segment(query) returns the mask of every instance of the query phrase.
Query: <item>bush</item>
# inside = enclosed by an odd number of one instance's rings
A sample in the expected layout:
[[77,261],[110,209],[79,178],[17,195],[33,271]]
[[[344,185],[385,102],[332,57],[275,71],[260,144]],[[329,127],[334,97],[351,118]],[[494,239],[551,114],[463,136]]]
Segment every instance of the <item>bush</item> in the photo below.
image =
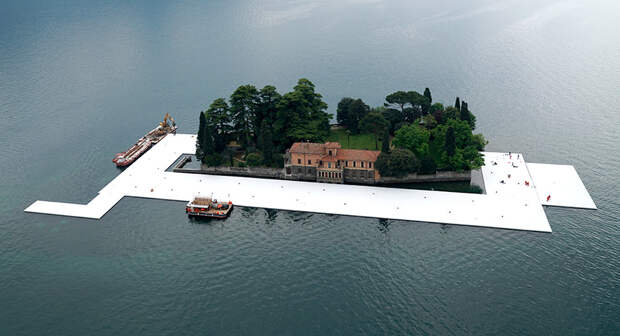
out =
[[247,154],[245,160],[248,166],[253,167],[259,166],[263,164],[263,157],[260,153],[256,152],[251,153]]
[[221,165],[223,161],[223,157],[219,154],[215,153],[216,154],[206,155],[204,156],[203,161],[207,166],[217,166]]
[[284,168],[284,159],[283,155],[274,153],[273,156],[273,161],[271,165],[271,167],[276,168]]
[[413,152],[407,149],[397,148],[392,151],[390,155],[389,166],[391,172],[394,176],[399,177],[404,176],[408,174],[416,172],[418,167],[418,161]]
[[381,153],[375,163],[375,166],[381,175],[385,176],[400,177],[416,172],[419,166],[418,161],[414,154],[409,150],[400,148],[396,148],[389,154],[385,153]]
[[377,159],[375,163],[375,168],[379,171],[380,175],[385,176],[392,176],[391,172],[389,168],[389,163],[390,155],[389,153],[381,152]]
[[424,174],[433,174],[435,173],[437,169],[437,165],[435,161],[432,157],[428,156],[422,159],[420,164],[419,173]]

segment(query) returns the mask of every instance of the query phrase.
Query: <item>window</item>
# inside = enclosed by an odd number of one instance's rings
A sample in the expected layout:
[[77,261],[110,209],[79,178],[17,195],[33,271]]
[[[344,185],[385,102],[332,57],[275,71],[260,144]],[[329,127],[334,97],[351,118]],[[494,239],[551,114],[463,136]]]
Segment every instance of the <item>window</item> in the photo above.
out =
[[311,160],[308,160],[308,165],[311,165]]
[[361,165],[362,169],[364,167],[364,163],[362,160]]
[[353,167],[356,167],[356,161],[353,161]]
[[346,162],[345,160],[345,167],[348,167],[348,161],[349,163],[348,159]]
[[332,156],[332,152],[333,151],[329,150],[329,156]]
[[328,168],[331,168],[331,162],[328,162]]
[[372,162],[369,162],[369,166],[367,167],[372,168]]
[[301,164],[301,159],[298,159],[298,164]]

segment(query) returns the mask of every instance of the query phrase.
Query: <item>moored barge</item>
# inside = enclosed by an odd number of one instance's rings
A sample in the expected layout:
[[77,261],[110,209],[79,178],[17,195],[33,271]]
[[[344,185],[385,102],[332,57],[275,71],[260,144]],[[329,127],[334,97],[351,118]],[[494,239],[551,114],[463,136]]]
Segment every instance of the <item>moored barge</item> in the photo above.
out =
[[112,161],[119,167],[124,167],[130,165],[142,155],[151,148],[151,146],[162,140],[167,134],[176,133],[177,127],[173,118],[166,114],[163,121],[159,123],[159,125],[141,138],[131,147],[126,152],[117,153]]
[[190,216],[222,219],[227,218],[232,210],[233,206],[232,201],[224,202],[219,202],[215,199],[208,197],[200,198],[202,197],[197,197],[191,201],[187,203],[185,212]]

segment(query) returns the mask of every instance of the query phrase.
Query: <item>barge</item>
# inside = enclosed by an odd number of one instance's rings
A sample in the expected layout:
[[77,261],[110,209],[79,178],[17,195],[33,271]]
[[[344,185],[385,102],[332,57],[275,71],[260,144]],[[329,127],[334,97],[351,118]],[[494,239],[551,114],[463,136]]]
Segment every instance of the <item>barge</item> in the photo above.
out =
[[176,133],[177,127],[173,118],[167,113],[165,116],[163,121],[159,123],[159,125],[141,138],[131,147],[127,151],[116,154],[112,161],[119,167],[125,167],[130,165],[153,146],[163,139],[167,135],[171,133]]
[[197,197],[191,201],[187,203],[185,211],[191,217],[202,217],[222,219],[227,218],[232,210],[233,206],[232,202],[219,202],[215,199],[208,197],[205,198]]

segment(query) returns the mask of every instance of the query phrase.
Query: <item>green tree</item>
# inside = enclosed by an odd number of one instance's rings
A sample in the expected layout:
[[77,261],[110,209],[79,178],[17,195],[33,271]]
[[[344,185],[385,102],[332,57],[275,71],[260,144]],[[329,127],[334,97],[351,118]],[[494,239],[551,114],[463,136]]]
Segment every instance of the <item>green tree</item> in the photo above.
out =
[[253,122],[254,128],[254,134],[257,138],[261,132],[260,127],[261,129],[264,121],[268,122],[266,123],[271,129],[272,134],[273,132],[273,123],[275,122],[277,115],[277,106],[282,96],[277,91],[275,87],[270,85],[267,85],[261,89],[258,94],[258,101]]
[[424,125],[426,128],[431,129],[435,128],[437,126],[437,122],[435,118],[432,114],[428,114],[423,117],[422,118]]
[[375,138],[375,149],[378,149],[378,140],[379,134],[382,134],[388,126],[388,122],[380,113],[374,112],[370,112],[361,120],[359,124],[359,128],[364,132],[369,133],[373,133]]
[[351,124],[346,127],[350,127],[353,133],[358,134],[360,133],[359,125],[360,121],[370,112],[370,107],[361,100],[363,99],[357,99],[352,102],[349,112],[350,114],[350,119],[349,123]]
[[343,97],[340,101],[337,106],[337,114],[336,116],[338,124],[342,126],[346,127],[349,122],[349,112],[350,106],[354,100],[353,98],[349,97]]
[[452,126],[448,126],[446,133],[444,149],[448,156],[452,156],[455,154],[456,150],[456,142],[455,131],[453,127]]
[[424,128],[414,124],[406,125],[400,128],[395,134],[395,136],[392,142],[395,147],[407,149],[414,153],[418,157],[424,157],[428,155],[429,151],[429,146],[430,132]]
[[390,134],[394,134],[397,129],[401,127],[404,123],[404,121],[403,114],[399,111],[395,109],[389,108],[383,108],[383,110],[382,114],[384,117],[389,123],[389,130]]
[[214,138],[215,150],[220,153],[225,148],[231,128],[231,119],[229,106],[224,98],[218,98],[210,105],[205,114],[206,121],[210,126],[211,124],[214,131]]
[[375,162],[375,168],[379,171],[380,175],[385,176],[391,176],[393,175],[391,171],[390,170],[389,162],[391,155],[390,153],[386,152],[381,152]]
[[430,110],[431,115],[433,116],[438,124],[442,124],[444,121],[443,114],[444,116],[444,106],[440,103],[436,103],[431,105]]
[[443,148],[438,164],[438,168],[444,170],[463,170],[478,169],[483,163],[483,157],[480,151],[483,151],[487,142],[481,134],[473,135],[469,125],[466,121],[453,119],[448,119],[445,125],[440,125],[433,130],[433,138],[436,143],[433,145]]
[[422,95],[415,91],[407,91],[408,102],[410,107],[405,109],[404,112],[405,121],[410,123],[414,121],[429,111],[430,103],[426,97]]
[[457,108],[450,106],[447,108],[446,108],[443,114],[443,123],[447,123],[445,122],[450,119],[454,119],[456,120],[460,119],[460,112]]
[[426,88],[425,89],[423,95],[426,97],[430,105],[431,103],[432,105],[432,97],[430,89],[428,87]]
[[382,147],[381,152],[389,154],[390,152],[390,138],[389,127],[385,127],[384,133],[382,139]]
[[258,147],[263,154],[263,160],[266,165],[270,166],[273,164],[274,148],[273,137],[271,127],[267,122],[267,120],[263,120],[260,129],[260,134],[258,140]]
[[237,133],[238,139],[241,145],[245,148],[253,144],[253,131],[255,128],[254,122],[256,118],[256,109],[258,101],[258,90],[252,85],[244,85],[237,88],[230,97],[230,109],[232,114],[232,118],[234,122],[234,128]]
[[281,151],[289,147],[294,141],[303,141],[307,140],[315,142],[324,142],[329,135],[329,121],[332,116],[326,112],[327,104],[322,100],[322,96],[315,92],[313,83],[306,79],[302,78],[294,88],[294,90],[283,95],[277,106],[278,108],[277,117],[274,123],[274,134],[278,134],[279,144]]
[[263,163],[263,158],[260,153],[254,152],[247,154],[245,160],[248,166],[252,167],[256,167],[262,165]]
[[431,174],[435,173],[437,169],[437,165],[435,161],[432,157],[428,156],[422,158],[420,164],[420,168],[419,166],[418,172],[422,174]]
[[205,129],[207,124],[205,114],[202,110],[200,113],[199,120],[199,124],[197,136],[196,147],[196,155],[198,159],[202,161],[204,157],[204,151],[203,146],[205,139]]
[[399,148],[395,148],[391,153],[389,159],[389,171],[392,176],[401,177],[406,175],[412,173],[416,172],[418,168],[418,161],[414,153],[407,149]]
[[398,91],[388,95],[385,99],[386,100],[385,107],[398,110],[403,116],[404,114],[405,107],[410,101],[410,96],[407,92],[403,91]]
[[460,98],[458,97],[457,96],[455,102],[454,106],[459,112],[461,108]]
[[463,101],[461,104],[460,116],[461,120],[465,121],[469,124],[471,129],[475,129],[476,124],[475,126],[476,121],[475,120],[475,116],[469,111],[467,102]]
[[355,134],[359,134],[359,122],[370,110],[369,106],[360,99],[355,99],[347,97],[342,98],[338,105],[337,110],[337,120],[339,124],[340,124]]

